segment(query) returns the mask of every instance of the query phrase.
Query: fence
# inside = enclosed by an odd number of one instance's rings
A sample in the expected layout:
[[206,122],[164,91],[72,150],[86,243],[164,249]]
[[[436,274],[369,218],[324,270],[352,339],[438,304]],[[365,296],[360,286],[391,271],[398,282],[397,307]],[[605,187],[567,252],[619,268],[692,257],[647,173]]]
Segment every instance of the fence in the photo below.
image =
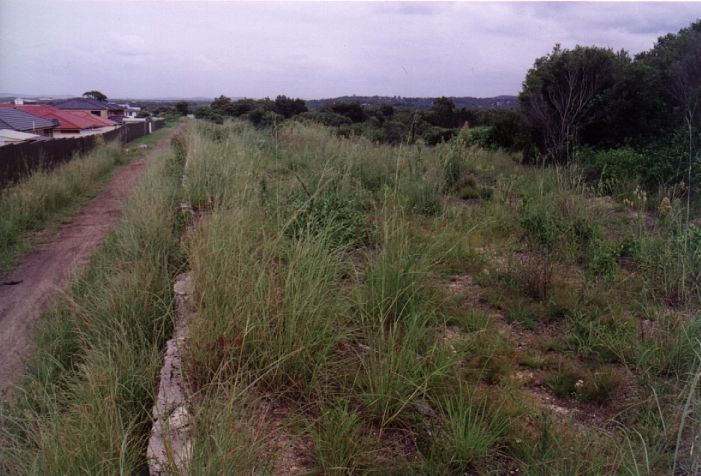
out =
[[33,171],[40,168],[50,169],[73,158],[76,153],[85,153],[92,149],[100,136],[106,141],[118,139],[123,143],[128,142],[148,134],[164,126],[164,119],[158,119],[151,122],[127,123],[116,129],[104,133],[81,137],[65,138],[58,138],[44,141],[19,143],[0,146],[0,188],[10,184],[28,175]]
[[165,119],[156,119],[151,121],[151,132],[154,132],[161,128],[165,125]]

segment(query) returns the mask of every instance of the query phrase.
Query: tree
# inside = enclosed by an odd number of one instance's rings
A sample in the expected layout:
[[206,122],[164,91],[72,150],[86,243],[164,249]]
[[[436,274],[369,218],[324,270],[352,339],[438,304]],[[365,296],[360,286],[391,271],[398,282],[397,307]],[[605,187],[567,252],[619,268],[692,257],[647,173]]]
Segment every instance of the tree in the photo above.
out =
[[307,112],[307,108],[304,100],[297,98],[296,100],[283,95],[279,95],[275,100],[274,111],[279,114],[287,118],[294,116],[301,113]]
[[189,112],[189,104],[188,102],[183,100],[176,103],[175,108],[178,113],[182,116],[186,116]]
[[394,113],[394,108],[389,104],[381,104],[379,108],[379,112],[387,119],[392,118],[392,117]]
[[230,115],[232,104],[231,99],[223,95],[218,96],[210,105],[213,112],[221,116]]
[[107,101],[107,96],[101,92],[97,90],[92,90],[84,92],[82,96],[86,98],[90,98],[95,99],[99,101]]
[[349,118],[352,122],[357,123],[363,122],[367,117],[365,112],[358,102],[336,102],[327,104],[322,108],[322,112],[333,112]]
[[456,127],[456,119],[455,106],[452,100],[446,97],[438,97],[433,102],[432,109],[432,113],[429,119],[431,123],[437,126],[445,128]]
[[579,129],[596,119],[590,107],[595,98],[614,84],[614,70],[620,58],[611,49],[578,46],[573,50],[562,49],[557,44],[549,55],[537,59],[529,71],[523,84],[523,89],[519,97],[522,109],[532,127],[538,131],[540,138],[540,144],[546,159],[564,164],[572,155],[573,150],[578,144]]

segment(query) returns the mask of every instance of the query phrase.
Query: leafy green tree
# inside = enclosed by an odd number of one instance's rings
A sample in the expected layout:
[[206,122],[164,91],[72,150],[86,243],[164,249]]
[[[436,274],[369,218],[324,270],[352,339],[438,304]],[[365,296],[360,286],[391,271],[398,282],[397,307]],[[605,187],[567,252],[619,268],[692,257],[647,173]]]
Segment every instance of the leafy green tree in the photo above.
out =
[[578,46],[572,50],[563,49],[558,44],[549,55],[537,59],[527,74],[519,99],[522,109],[530,124],[538,133],[541,147],[547,160],[563,163],[570,159],[574,148],[578,145],[580,129],[596,119],[596,110],[591,107],[597,97],[614,85],[614,72],[621,58],[610,49]]
[[379,111],[382,115],[383,116],[388,119],[393,117],[394,111],[394,107],[388,104],[383,104],[379,107]]
[[189,112],[189,104],[188,102],[183,100],[176,103],[175,108],[178,113],[182,116],[186,116]]
[[86,98],[90,98],[95,99],[99,101],[107,101],[107,96],[101,92],[97,90],[92,90],[84,92],[82,96]]
[[367,117],[366,113],[360,105],[356,102],[336,102],[334,103],[327,104],[322,108],[322,112],[333,112],[349,118],[354,123],[359,123],[364,121]]
[[274,110],[275,112],[287,118],[294,116],[301,113],[307,112],[307,108],[304,100],[298,98],[294,99],[288,97],[284,95],[280,95],[275,99]]
[[429,117],[429,121],[435,126],[446,128],[457,127],[456,120],[457,119],[454,102],[450,98],[444,97],[439,97],[434,99],[431,111],[433,112]]

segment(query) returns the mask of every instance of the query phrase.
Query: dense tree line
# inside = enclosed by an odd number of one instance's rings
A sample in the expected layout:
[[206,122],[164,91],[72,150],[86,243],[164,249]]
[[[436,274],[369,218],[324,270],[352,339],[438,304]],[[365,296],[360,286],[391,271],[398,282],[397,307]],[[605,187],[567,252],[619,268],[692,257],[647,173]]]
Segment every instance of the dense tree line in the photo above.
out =
[[579,158],[597,174],[611,175],[611,170],[616,170],[617,179],[638,177],[651,186],[661,182],[691,181],[698,172],[699,134],[701,120],[701,20],[678,32],[659,38],[653,48],[632,58],[626,51],[617,52],[604,48],[579,46],[570,50],[556,46],[550,54],[537,59],[527,75],[520,95],[521,111],[543,160],[561,164]]
[[[354,96],[344,96],[332,99],[315,99],[307,101],[307,107],[313,111],[317,111],[323,108],[326,104],[336,102],[344,102],[351,103],[356,102],[366,107],[377,108],[383,105],[391,106],[397,108],[404,108],[424,110],[431,109],[433,104],[433,98],[427,97],[378,96]],[[449,97],[457,108],[476,109],[518,109],[518,97],[505,95],[487,98],[463,97]]]
[[209,106],[199,107],[195,116],[220,123],[227,117],[235,117],[250,120],[254,125],[265,127],[280,123],[283,119],[295,118],[296,120],[314,122],[337,128],[338,134],[343,136],[360,135],[374,141],[395,144],[420,140],[431,145],[452,139],[464,125],[475,128],[494,126],[495,138],[501,134],[504,147],[513,148],[518,141],[513,139],[510,132],[523,121],[517,111],[506,109],[458,109],[450,98],[444,97],[434,98],[430,109],[396,108],[389,104],[381,104],[374,106],[362,105],[356,101],[326,101],[319,110],[309,112],[303,99],[295,99],[280,95],[274,100],[267,98],[258,100],[245,98],[236,100],[223,96],[216,98]]
[[680,31],[660,38],[652,49],[632,57],[626,52],[592,46],[579,46],[567,50],[557,44],[549,54],[535,60],[523,83],[518,110],[496,107],[492,109],[457,107],[452,97],[433,98],[430,107],[396,107],[400,98],[389,98],[384,104],[379,97],[371,97],[370,103],[362,103],[352,97],[341,100],[320,100],[314,102],[315,110],[308,110],[305,100],[279,96],[275,99],[231,99],[225,96],[218,97],[210,105],[197,109],[196,116],[221,123],[225,117],[240,117],[262,127],[274,125],[286,119],[315,122],[336,128],[339,135],[360,135],[374,141],[394,144],[421,141],[430,145],[456,138],[484,147],[499,148],[521,153],[525,162],[566,163],[573,160],[581,160],[594,178],[639,179],[646,185],[701,179],[701,167],[698,160],[701,123],[701,20]]
[[267,98],[260,100],[246,98],[233,101],[228,97],[221,95],[208,106],[199,108],[196,112],[196,117],[207,119],[221,123],[225,117],[236,117],[246,119],[258,126],[270,126],[307,111],[304,100],[289,98],[281,94],[274,100]]

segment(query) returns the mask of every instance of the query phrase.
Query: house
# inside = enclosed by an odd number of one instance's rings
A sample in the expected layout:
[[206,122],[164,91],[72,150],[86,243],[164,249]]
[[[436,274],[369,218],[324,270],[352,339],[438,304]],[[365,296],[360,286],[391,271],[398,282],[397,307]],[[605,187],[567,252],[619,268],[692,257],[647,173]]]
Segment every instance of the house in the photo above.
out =
[[[70,114],[78,116],[88,121],[92,124],[92,127],[99,128],[116,126],[118,123],[117,121],[110,119],[106,119],[101,116],[96,116],[92,114],[85,111],[71,111]],[[122,117],[120,116],[111,116],[114,117]]]
[[52,137],[57,126],[57,122],[11,107],[2,107],[0,110],[0,129],[5,129],[45,136]]
[[141,107],[136,106],[132,106],[128,104],[120,104],[124,109],[124,117],[127,118],[136,118],[139,113],[140,113],[141,109]]
[[110,130],[117,126],[115,122],[89,113],[84,111],[73,111],[61,110],[47,104],[27,105],[0,104],[0,109],[12,108],[19,110],[50,120],[57,122],[57,126],[54,132],[54,137],[70,137],[89,134],[100,133]]
[[27,133],[9,129],[0,129],[0,146],[19,143],[29,141],[40,140],[44,139],[49,140],[47,137],[34,134]]
[[54,103],[53,106],[62,110],[67,110],[72,112],[77,111],[82,111],[107,119],[111,116],[124,116],[124,107],[118,104],[109,102],[101,101],[90,98],[74,98]]

